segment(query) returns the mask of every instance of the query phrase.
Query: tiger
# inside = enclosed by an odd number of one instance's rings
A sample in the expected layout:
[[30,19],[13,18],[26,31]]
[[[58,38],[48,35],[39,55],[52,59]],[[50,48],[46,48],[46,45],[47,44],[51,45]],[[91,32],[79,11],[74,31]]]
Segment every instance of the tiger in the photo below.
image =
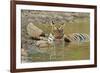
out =
[[58,27],[57,28],[52,20],[51,25],[52,27],[51,32],[49,36],[48,41],[51,42],[49,41],[54,42],[52,41],[59,39],[57,40],[63,39],[65,43],[77,42],[80,43],[85,42],[89,42],[89,35],[85,33],[73,33],[65,35],[64,30],[65,24],[62,24]]

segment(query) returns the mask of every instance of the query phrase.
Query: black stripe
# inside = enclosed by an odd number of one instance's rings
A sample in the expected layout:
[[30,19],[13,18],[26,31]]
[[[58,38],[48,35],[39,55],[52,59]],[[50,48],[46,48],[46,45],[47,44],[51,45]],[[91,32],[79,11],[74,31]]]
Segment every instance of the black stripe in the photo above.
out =
[[81,33],[80,32],[81,37],[82,35],[85,41],[86,40],[86,36]]

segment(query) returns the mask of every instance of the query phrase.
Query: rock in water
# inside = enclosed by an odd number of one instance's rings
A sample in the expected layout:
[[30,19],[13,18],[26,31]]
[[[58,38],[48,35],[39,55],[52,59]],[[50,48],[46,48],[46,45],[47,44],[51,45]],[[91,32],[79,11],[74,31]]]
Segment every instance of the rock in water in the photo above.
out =
[[38,46],[40,48],[44,48],[49,46],[48,41],[41,40],[36,42],[36,46]]
[[23,48],[21,48],[21,55],[25,57],[29,56],[28,55],[27,51]]
[[41,34],[42,36],[44,32],[32,23],[30,23],[28,24],[26,30],[27,28],[27,32],[30,37],[36,38],[40,38]]

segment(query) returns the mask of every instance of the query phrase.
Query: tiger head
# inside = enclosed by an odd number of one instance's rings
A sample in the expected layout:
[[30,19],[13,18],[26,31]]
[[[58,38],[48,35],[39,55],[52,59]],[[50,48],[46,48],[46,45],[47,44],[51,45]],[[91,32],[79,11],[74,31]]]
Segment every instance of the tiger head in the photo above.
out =
[[62,24],[55,24],[52,20],[51,24],[52,30],[51,31],[55,38],[56,39],[61,39],[64,35],[64,28],[65,24],[64,23]]

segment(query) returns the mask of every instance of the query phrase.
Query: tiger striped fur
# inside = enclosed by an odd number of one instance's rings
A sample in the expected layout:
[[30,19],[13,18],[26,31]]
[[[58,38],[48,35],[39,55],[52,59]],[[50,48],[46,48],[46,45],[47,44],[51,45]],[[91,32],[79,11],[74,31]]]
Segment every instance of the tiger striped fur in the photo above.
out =
[[[78,43],[85,42],[89,42],[89,35],[88,35],[84,33],[73,33],[68,35],[67,36],[65,35],[64,34],[65,40],[66,43],[68,40],[71,42],[80,42]],[[66,40],[67,38],[67,41]]]

